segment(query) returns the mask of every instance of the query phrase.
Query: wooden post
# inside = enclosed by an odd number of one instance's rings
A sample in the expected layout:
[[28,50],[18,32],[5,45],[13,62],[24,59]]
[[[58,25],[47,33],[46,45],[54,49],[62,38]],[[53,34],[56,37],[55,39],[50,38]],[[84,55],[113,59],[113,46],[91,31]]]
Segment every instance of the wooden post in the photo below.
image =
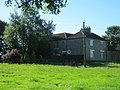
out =
[[83,32],[84,37],[83,35],[83,48],[84,60],[83,65],[84,63],[84,67],[86,67],[86,39],[84,34]]
[[83,27],[82,31],[83,37],[83,60],[84,58],[83,62],[85,68],[86,66],[86,42],[85,29],[85,22],[83,22]]

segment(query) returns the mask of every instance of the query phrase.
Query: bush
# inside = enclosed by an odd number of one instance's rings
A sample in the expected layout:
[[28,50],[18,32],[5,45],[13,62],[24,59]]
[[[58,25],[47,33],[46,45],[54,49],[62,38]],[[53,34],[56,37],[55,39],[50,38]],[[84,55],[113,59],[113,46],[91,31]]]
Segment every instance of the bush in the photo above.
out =
[[40,56],[39,54],[39,58],[37,59],[37,63],[44,63],[44,61],[41,54]]
[[36,55],[34,51],[31,56],[31,59],[32,63],[36,63]]
[[24,55],[21,55],[20,62],[20,63],[24,63]]
[[2,58],[4,62],[19,63],[20,63],[20,61],[21,55],[19,54],[17,49],[12,49],[11,51],[9,50],[8,49],[7,53],[2,55]]
[[28,54],[26,52],[24,55],[23,62],[26,63],[30,63],[30,58]]

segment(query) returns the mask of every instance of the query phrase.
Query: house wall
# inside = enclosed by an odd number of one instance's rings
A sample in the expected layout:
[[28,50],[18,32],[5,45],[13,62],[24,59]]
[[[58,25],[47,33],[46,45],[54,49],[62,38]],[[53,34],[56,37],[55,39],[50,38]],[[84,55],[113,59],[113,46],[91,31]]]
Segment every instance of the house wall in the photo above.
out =
[[67,40],[67,50],[71,50],[71,54],[68,55],[83,55],[83,39],[79,38],[80,39],[73,39]]
[[[89,60],[106,60],[106,42],[104,41],[99,40],[95,39],[86,38],[86,59]],[[90,46],[90,40],[93,40],[93,46]],[[92,50],[93,51],[93,55],[94,54],[92,58],[91,56],[91,52]],[[100,54],[103,53],[102,55]],[[90,51],[90,50],[91,50],[91,51]]]
[[[52,50],[53,50],[57,49],[57,53],[58,52],[60,53],[56,55],[63,56],[61,55],[73,56],[79,56],[84,54],[83,50],[84,50],[83,46],[83,42],[84,42],[83,38],[80,38],[76,39],[69,39],[63,40],[53,41],[52,44]],[[104,60],[102,61],[106,60],[106,42],[104,41],[99,40],[95,39],[85,38],[86,57],[87,60],[98,60],[96,61],[101,60],[99,61]],[[92,57],[89,55],[91,54],[90,50],[93,50],[94,52],[93,54],[95,55]],[[90,46],[90,40],[93,40],[93,46]],[[101,57],[101,51],[103,51],[103,57]],[[70,51],[69,55],[68,52],[66,51],[70,50]]]
[[62,55],[66,54],[64,55],[83,55],[83,40],[81,39],[66,39],[68,40],[63,40],[53,41],[51,44],[51,49],[54,49],[52,50],[57,49],[60,54]]

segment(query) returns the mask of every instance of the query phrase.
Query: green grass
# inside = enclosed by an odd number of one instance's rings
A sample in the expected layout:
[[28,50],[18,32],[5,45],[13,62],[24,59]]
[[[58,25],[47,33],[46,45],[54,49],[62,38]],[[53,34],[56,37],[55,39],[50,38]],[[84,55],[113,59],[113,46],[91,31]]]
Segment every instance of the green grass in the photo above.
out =
[[63,66],[44,65],[26,64],[27,65],[21,64],[22,65],[16,64],[0,64],[0,90],[120,90],[120,64],[107,63],[107,66],[94,67],[90,66],[86,68],[82,67],[84,66],[79,67]]

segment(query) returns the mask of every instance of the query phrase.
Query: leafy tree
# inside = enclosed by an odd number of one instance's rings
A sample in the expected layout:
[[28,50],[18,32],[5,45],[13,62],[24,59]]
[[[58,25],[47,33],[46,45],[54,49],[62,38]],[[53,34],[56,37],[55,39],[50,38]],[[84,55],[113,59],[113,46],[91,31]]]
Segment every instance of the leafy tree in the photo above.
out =
[[5,27],[7,24],[7,23],[1,20],[0,21],[0,37],[3,36],[3,33],[5,29]]
[[49,39],[52,34],[52,32],[55,28],[55,24],[54,26],[53,21],[50,21],[46,22],[45,20],[41,19],[40,20],[40,16],[38,12],[39,11],[37,11],[33,8],[29,9],[25,14],[24,12],[22,17],[25,23],[24,24],[26,28],[27,32],[25,33],[27,34],[22,37],[26,38],[25,42],[24,42],[26,46],[25,45],[25,49],[27,46],[27,51],[30,55],[32,51],[36,52],[37,55],[35,56],[39,56],[39,54],[40,54],[45,57],[48,52],[48,47]]
[[19,9],[20,8],[21,8],[25,11],[32,7],[42,10],[44,12],[49,12],[53,14],[59,14],[60,13],[60,9],[66,6],[67,0],[9,0],[5,0],[5,4],[8,6],[10,6],[14,3],[12,2],[15,1],[15,2]]
[[13,29],[11,25],[7,25],[9,26],[6,26],[4,33],[3,39],[4,39],[7,44],[10,48],[18,48],[18,40],[16,31]]
[[109,28],[108,26],[106,33],[107,35],[103,37],[108,41],[108,50],[117,50],[118,46],[119,48],[120,42],[120,26],[110,26]]
[[6,53],[7,49],[8,49],[8,45],[4,42],[3,38],[0,38],[0,56],[5,53]]
[[41,19],[39,13],[36,9],[32,8],[30,8],[26,13],[22,13],[22,15],[18,15],[16,11],[15,14],[11,14],[11,17],[9,26],[6,27],[4,34],[4,39],[6,42],[10,47],[11,48],[16,48],[21,51],[22,54],[24,55],[25,52],[29,54],[29,56],[31,56],[31,52],[35,52],[38,59],[41,54],[44,57],[48,55],[49,51],[49,50],[48,46],[50,37],[52,34],[52,32],[55,28],[55,24],[54,26],[53,21],[50,21],[46,22],[45,20]]
[[4,42],[2,36],[3,38],[3,33],[5,29],[5,27],[7,24],[7,23],[1,20],[0,21],[0,54],[4,52],[5,51],[6,45]]

